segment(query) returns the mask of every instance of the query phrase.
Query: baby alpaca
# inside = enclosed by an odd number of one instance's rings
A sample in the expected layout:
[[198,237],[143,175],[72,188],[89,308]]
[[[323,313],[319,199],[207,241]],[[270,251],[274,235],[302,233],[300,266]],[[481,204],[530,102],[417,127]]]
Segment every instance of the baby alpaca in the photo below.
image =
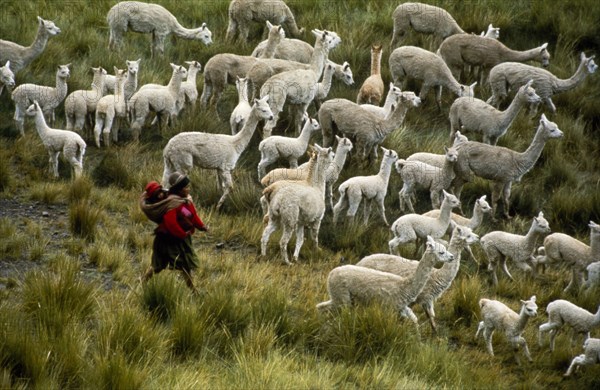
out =
[[0,63],[11,62],[12,71],[16,74],[36,59],[45,49],[48,39],[60,33],[62,31],[51,21],[45,20],[38,16],[38,30],[34,42],[27,48],[13,42],[2,40],[0,38]]
[[[98,102],[96,106],[95,116],[94,137],[96,147],[100,148],[100,135],[102,134],[105,148],[110,146],[110,135],[112,131],[113,142],[118,142],[118,136],[119,126],[120,119],[127,118],[127,107],[124,92],[124,87],[129,76],[125,74],[125,70],[120,70],[114,67],[116,78],[116,93],[103,96]],[[116,118],[117,125],[113,132],[112,125]]]
[[65,100],[66,130],[74,130],[79,133],[82,131],[88,116],[95,112],[97,103],[103,95],[105,78],[108,73],[102,67],[92,68],[93,74],[92,86],[92,90],[77,90],[68,95]]
[[433,237],[427,237],[426,249],[413,275],[409,277],[403,277],[390,273],[364,267],[352,265],[346,265],[335,268],[328,274],[327,287],[330,299],[317,305],[318,310],[329,310],[354,304],[368,305],[374,302],[379,302],[393,307],[401,316],[410,318],[418,328],[418,320],[409,306],[419,296],[429,279],[434,266],[438,261],[446,263],[455,261],[454,256],[446,250],[444,246],[434,241]]
[[554,351],[556,336],[564,325],[568,325],[572,328],[571,344],[573,344],[576,334],[584,334],[584,340],[589,339],[591,330],[600,326],[600,305],[595,315],[586,310],[568,301],[559,299],[551,302],[547,306],[546,311],[548,314],[548,322],[539,326],[539,345],[543,346],[543,333],[550,332],[550,350]]
[[391,172],[391,167],[398,158],[397,154],[394,150],[390,150],[380,147],[384,153],[378,175],[368,176],[358,176],[350,178],[341,184],[338,189],[340,196],[338,202],[333,209],[333,223],[337,223],[340,213],[347,209],[347,217],[354,218],[362,199],[365,201],[363,222],[367,225],[371,209],[371,202],[374,201],[386,226],[389,226],[385,214],[384,200],[387,193],[389,179]]
[[11,71],[10,66],[10,61],[5,61],[7,62],[3,65],[5,66],[0,67],[0,96],[2,93],[5,85],[8,86],[9,90],[13,88],[15,84],[14,77],[14,73]]
[[584,350],[584,354],[579,355],[574,358],[571,363],[567,371],[564,375],[566,378],[572,374],[573,370],[577,370],[581,365],[587,365],[596,364],[600,363],[600,339],[594,338],[588,338],[583,345]]
[[390,81],[388,93],[385,100],[383,107],[379,107],[378,105],[368,104],[361,104],[360,107],[369,111],[377,115],[382,119],[386,119],[392,112],[392,106],[396,107],[398,100],[402,93],[400,88],[394,86]]
[[371,74],[364,82],[359,91],[357,98],[357,104],[372,104],[377,106],[380,104],[384,91],[384,84],[381,75],[381,58],[383,53],[381,45],[372,45],[371,50]]
[[408,2],[399,5],[394,11],[392,16],[393,22],[393,35],[391,47],[397,47],[407,32],[411,30],[425,34],[434,34],[438,39],[442,40],[454,34],[461,34],[465,33],[452,16],[447,11],[442,8],[426,4],[415,2]]
[[24,120],[25,112],[30,105],[32,101],[37,100],[44,113],[48,118],[48,123],[53,124],[55,119],[54,109],[66,98],[68,89],[67,84],[67,80],[70,76],[69,64],[58,66],[56,76],[56,87],[42,86],[31,84],[22,84],[13,90],[12,95],[12,99],[15,103],[15,110],[14,119],[21,135],[24,135]]
[[550,232],[550,228],[548,222],[544,217],[541,211],[536,218],[534,217],[528,233],[524,236],[501,231],[493,231],[483,236],[480,241],[488,260],[488,270],[492,272],[492,280],[495,287],[498,282],[496,272],[498,262],[500,262],[503,272],[512,280],[514,280],[507,268],[506,259],[511,258],[517,268],[527,272],[535,272],[532,266],[534,261],[533,254],[535,250],[537,241],[541,236]]
[[298,138],[293,138],[278,136],[271,136],[261,141],[258,148],[261,154],[261,159],[258,165],[258,178],[262,178],[265,174],[266,167],[280,159],[287,159],[291,168],[298,168],[298,159],[306,153],[311,134],[321,129],[320,126],[316,120],[307,116],[305,123]]
[[492,337],[495,330],[503,331],[513,348],[515,360],[520,366],[520,360],[516,353],[521,345],[529,362],[533,362],[526,341],[522,335],[529,318],[537,315],[537,310],[536,297],[532,296],[529,300],[525,301],[521,300],[521,310],[518,314],[500,301],[482,298],[479,302],[483,319],[479,324],[475,337],[483,330],[482,334],[486,342],[488,353],[493,357]]
[[[446,160],[445,154],[439,154],[423,152],[418,152],[409,156],[405,161],[418,161],[437,167],[441,169],[444,165]],[[452,147],[456,148],[460,145],[467,142],[468,138],[457,131],[454,140]]]
[[54,129],[47,127],[42,109],[37,101],[33,101],[35,102],[27,108],[26,113],[29,116],[34,116],[37,131],[49,155],[50,171],[56,179],[59,177],[58,168],[58,158],[61,152],[74,171],[74,177],[77,178],[81,176],[83,167],[83,157],[85,153],[86,144],[82,138],[76,133],[71,131]]
[[151,53],[153,57],[156,52],[162,56],[164,53],[164,42],[168,35],[172,33],[181,38],[201,41],[207,46],[212,44],[212,34],[204,22],[199,28],[192,29],[188,29],[182,26],[172,14],[166,9],[158,4],[146,3],[134,1],[124,1],[118,3],[111,8],[107,15],[107,20],[110,32],[109,41],[109,49],[114,49],[121,45],[123,35],[129,30],[140,33],[152,33],[152,48]]
[[231,134],[234,135],[238,133],[243,127],[246,120],[250,112],[251,108],[248,98],[248,78],[241,78],[236,76],[236,87],[238,94],[238,103],[232,112],[230,116],[230,122]]
[[[127,102],[130,100],[132,95],[136,92],[138,84],[137,76],[139,72],[139,68],[141,57],[135,61],[126,60],[127,72],[127,77],[124,86],[124,96]],[[116,75],[106,75],[103,95],[111,94],[116,95]]]
[[263,23],[267,21],[279,25],[283,25],[289,34],[295,37],[300,37],[304,32],[304,28],[298,28],[294,16],[288,6],[281,0],[232,0],[228,10],[229,22],[226,35],[226,40],[234,40],[237,33],[243,41],[247,41],[250,28],[250,22],[254,22]]

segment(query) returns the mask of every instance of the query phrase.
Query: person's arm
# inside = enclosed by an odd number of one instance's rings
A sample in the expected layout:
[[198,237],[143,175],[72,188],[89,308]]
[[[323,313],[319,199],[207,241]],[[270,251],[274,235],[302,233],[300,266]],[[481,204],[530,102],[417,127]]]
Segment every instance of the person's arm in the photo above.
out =
[[194,204],[190,202],[187,206],[192,213],[191,221],[194,226],[195,227],[203,231],[207,231],[208,229],[206,225],[203,222],[198,215],[196,210]]
[[163,225],[170,234],[180,239],[185,239],[189,233],[182,229],[177,220],[177,216],[178,208],[169,210],[164,216],[163,219]]

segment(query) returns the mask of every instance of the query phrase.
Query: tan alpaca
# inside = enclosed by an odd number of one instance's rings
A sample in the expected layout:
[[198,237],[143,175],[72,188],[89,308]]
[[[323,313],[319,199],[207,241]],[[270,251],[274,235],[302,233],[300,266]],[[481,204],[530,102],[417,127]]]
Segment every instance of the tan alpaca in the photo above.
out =
[[384,84],[381,75],[381,68],[382,46],[374,44],[371,48],[371,74],[364,82],[361,87],[357,97],[357,104],[371,104],[379,106],[384,92]]

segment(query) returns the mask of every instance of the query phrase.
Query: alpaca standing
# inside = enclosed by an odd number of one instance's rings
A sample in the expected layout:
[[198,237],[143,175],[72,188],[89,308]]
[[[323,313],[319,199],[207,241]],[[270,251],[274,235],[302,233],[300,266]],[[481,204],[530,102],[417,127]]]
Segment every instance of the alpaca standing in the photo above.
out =
[[492,181],[492,216],[495,221],[498,200],[502,197],[504,205],[504,214],[506,218],[511,218],[509,214],[510,198],[512,183],[520,181],[522,177],[533,168],[548,140],[562,137],[563,133],[554,122],[548,121],[543,113],[531,144],[526,151],[520,153],[504,147],[494,146],[472,141],[461,144],[458,148],[459,156],[455,166],[456,177],[453,184],[455,194],[460,197],[464,183],[472,180],[472,176],[475,175]]
[[304,241],[304,228],[309,227],[316,248],[318,249],[318,236],[321,222],[325,212],[324,194],[325,190],[325,173],[333,158],[333,152],[331,148],[322,148],[315,144],[317,157],[309,172],[307,179],[303,181],[278,181],[266,188],[263,193],[268,203],[268,222],[263,232],[261,240],[261,255],[266,256],[267,245],[271,234],[281,227],[282,235],[279,243],[281,255],[284,262],[289,265],[287,246],[292,234],[296,231],[296,243],[292,261],[298,261],[299,254]]
[[74,171],[74,177],[77,178],[81,176],[83,168],[83,157],[85,153],[86,144],[82,138],[77,133],[70,131],[49,128],[46,123],[42,109],[36,100],[34,103],[27,108],[26,113],[29,116],[34,116],[37,131],[49,155],[49,166],[50,172],[55,178],[59,178],[58,167],[58,157],[62,151],[63,157],[68,161]]
[[490,72],[489,82],[492,90],[492,96],[488,99],[488,103],[497,107],[506,97],[508,89],[515,89],[533,80],[532,86],[548,108],[554,113],[556,108],[552,101],[551,97],[555,94],[568,91],[576,87],[583,82],[588,75],[595,73],[598,67],[593,60],[594,56],[586,57],[583,51],[580,56],[581,62],[575,73],[569,79],[560,79],[551,73],[543,69],[524,64],[512,62],[508,62],[497,65]]
[[9,87],[9,92],[15,85],[14,74],[10,68],[10,61],[6,61],[6,63],[1,67],[0,68],[0,97],[2,93],[5,85]]
[[29,46],[25,47],[9,41],[0,40],[0,64],[10,60],[12,70],[15,74],[27,66],[39,56],[41,55],[45,48],[49,38],[60,33],[62,31],[51,21],[45,20],[38,16],[38,30],[33,43]]
[[357,104],[371,104],[379,106],[384,93],[384,84],[381,75],[381,58],[383,53],[381,45],[373,45],[371,48],[371,75],[366,79],[361,87],[357,96]]
[[250,28],[250,22],[256,22],[263,23],[267,21],[284,26],[290,35],[297,37],[301,36],[304,32],[304,28],[298,28],[294,16],[288,6],[281,0],[232,0],[228,10],[229,22],[226,35],[226,40],[234,40],[237,33],[243,41],[247,41]]
[[16,125],[19,130],[21,135],[24,135],[24,120],[25,112],[30,105],[32,101],[37,100],[44,113],[47,117],[50,124],[53,124],[55,120],[55,109],[65,98],[68,91],[67,80],[70,76],[69,64],[58,66],[55,78],[55,87],[43,86],[32,84],[22,84],[13,90],[11,95],[12,99],[15,103],[15,111],[14,118]]
[[384,199],[387,193],[390,174],[391,174],[392,165],[397,161],[398,155],[394,150],[390,150],[380,147],[384,153],[378,174],[370,176],[358,176],[350,178],[341,184],[338,189],[340,196],[338,202],[333,209],[333,223],[337,223],[340,214],[347,209],[346,217],[353,218],[358,210],[361,200],[365,201],[363,222],[367,225],[371,208],[371,202],[374,201],[386,226],[389,226],[385,213]]
[[109,41],[109,49],[113,50],[121,45],[123,36],[128,30],[140,33],[152,33],[152,48],[151,53],[153,57],[156,52],[162,56],[164,53],[164,42],[168,35],[172,33],[182,39],[200,40],[206,45],[212,44],[212,33],[204,22],[200,27],[193,29],[188,29],[182,26],[172,14],[165,8],[157,4],[146,3],[134,1],[124,1],[118,3],[111,8],[107,15],[107,20],[110,32]]
[[564,325],[568,325],[572,329],[571,340],[571,346],[573,344],[576,334],[584,334],[584,341],[589,340],[591,330],[600,326],[600,305],[597,309],[596,313],[594,314],[568,301],[559,299],[551,302],[547,305],[546,310],[548,317],[548,322],[539,326],[538,339],[539,337],[539,345],[543,346],[543,332],[550,332],[550,351],[554,351],[555,341],[556,336]]
[[95,112],[97,103],[103,95],[105,78],[107,74],[106,70],[101,67],[95,68],[92,67],[93,77],[91,90],[77,90],[68,95],[65,100],[66,130],[75,130],[78,134],[82,131],[87,117]]
[[401,95],[401,89],[397,87],[390,81],[388,93],[384,102],[384,106],[380,107],[378,105],[368,104],[361,104],[360,107],[380,116],[382,119],[386,119],[392,112],[392,106],[396,107],[399,99]]
[[[127,72],[127,76],[126,81],[124,85],[124,96],[126,101],[128,102],[133,94],[137,91],[138,83],[138,79],[139,67],[141,58],[134,61],[126,60]],[[116,75],[107,75],[105,79],[105,89],[102,95],[116,94]]]
[[205,169],[217,170],[219,186],[223,192],[217,204],[217,210],[221,207],[233,186],[231,172],[235,167],[240,156],[247,147],[255,131],[259,121],[263,119],[271,119],[273,115],[268,104],[268,97],[259,100],[255,99],[251,112],[242,130],[235,135],[216,134],[196,132],[183,132],[176,135],[169,140],[163,151],[164,169],[162,183],[167,185],[170,174],[177,171],[185,174],[189,173],[194,166]]
[[230,116],[230,122],[231,134],[234,135],[238,133],[243,127],[248,116],[251,110],[251,106],[249,102],[248,95],[248,79],[236,77],[236,87],[238,94],[238,103],[232,112]]
[[[127,107],[124,92],[124,87],[128,76],[125,75],[125,70],[120,70],[114,67],[116,78],[116,93],[104,96],[98,102],[96,106],[95,116],[94,139],[97,147],[100,148],[100,135],[102,134],[105,148],[110,146],[110,135],[112,131],[112,138],[115,143],[118,141],[118,132],[120,128],[119,122],[123,119],[127,117]],[[112,129],[115,118],[118,124],[114,130]]]

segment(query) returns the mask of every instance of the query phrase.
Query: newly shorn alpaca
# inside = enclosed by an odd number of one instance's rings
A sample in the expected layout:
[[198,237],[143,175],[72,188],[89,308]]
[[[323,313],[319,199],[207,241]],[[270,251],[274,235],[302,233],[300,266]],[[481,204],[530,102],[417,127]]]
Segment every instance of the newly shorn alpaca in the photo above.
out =
[[384,84],[381,75],[381,58],[383,53],[381,45],[373,45],[371,48],[371,74],[364,82],[359,91],[357,98],[357,104],[368,104],[379,105],[383,96],[384,90]]
[[458,148],[459,155],[455,167],[456,177],[453,184],[455,194],[460,197],[464,183],[471,181],[474,175],[492,181],[492,215],[494,219],[498,201],[502,196],[504,206],[504,214],[506,218],[510,218],[509,211],[512,182],[519,182],[524,175],[531,170],[540,156],[545,145],[548,140],[562,137],[563,133],[554,122],[548,121],[543,114],[531,145],[523,152],[517,152],[504,147],[494,146],[472,141],[461,144]]
[[38,30],[34,41],[30,46],[25,47],[9,41],[0,40],[0,63],[11,62],[11,69],[15,74],[27,66],[41,54],[44,50],[49,38],[60,33],[62,31],[51,21],[45,20],[38,16]]
[[199,28],[190,29],[183,27],[171,13],[161,5],[134,1],[124,1],[118,3],[111,8],[107,15],[107,20],[110,32],[109,41],[109,49],[114,49],[121,45],[123,35],[129,30],[140,33],[152,33],[152,56],[156,53],[164,55],[164,42],[168,35],[172,33],[181,38],[201,41],[206,45],[212,44],[212,34],[204,22]]

